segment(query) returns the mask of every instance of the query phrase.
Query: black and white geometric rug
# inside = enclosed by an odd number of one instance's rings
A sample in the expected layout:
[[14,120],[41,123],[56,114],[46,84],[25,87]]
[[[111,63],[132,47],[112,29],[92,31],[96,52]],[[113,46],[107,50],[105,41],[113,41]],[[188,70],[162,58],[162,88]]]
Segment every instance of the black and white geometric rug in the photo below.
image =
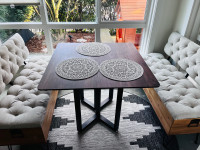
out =
[[[102,124],[98,123],[93,126],[86,131],[82,133],[78,133],[76,127],[75,113],[73,93],[67,95],[57,100],[56,108],[55,109],[52,123],[48,138],[49,142],[48,147],[53,150],[105,150],[161,150],[169,149],[172,150],[178,150],[178,144],[175,136],[167,136],[164,131],[160,123],[148,101],[135,95],[124,92],[121,113],[120,123],[118,132],[114,132]],[[116,92],[115,90],[114,95],[113,102],[103,110],[102,110],[101,114],[112,121],[114,121]],[[82,105],[81,107],[82,111],[82,117],[83,121],[84,121],[91,117],[93,113],[90,109]],[[93,92],[93,90],[85,91],[85,96],[89,99],[93,100]],[[107,98],[108,92],[107,90],[102,90],[102,99]],[[165,148],[163,145],[163,140],[165,145],[167,145]]]

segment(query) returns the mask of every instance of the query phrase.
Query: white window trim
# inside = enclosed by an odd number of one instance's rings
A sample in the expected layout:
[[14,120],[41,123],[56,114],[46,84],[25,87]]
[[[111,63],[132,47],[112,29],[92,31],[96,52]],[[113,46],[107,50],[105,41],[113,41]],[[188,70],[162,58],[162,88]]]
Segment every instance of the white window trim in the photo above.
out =
[[[0,28],[3,29],[25,29],[23,28],[27,29],[31,27],[31,28],[35,29],[40,28],[44,28],[44,26],[49,29],[55,29],[72,28],[82,28],[80,27],[87,28],[123,28],[142,28],[146,27],[146,23],[145,21],[141,21],[123,22],[103,22],[99,23],[93,22],[82,22],[84,23],[76,22],[71,23],[57,22],[47,22],[45,25],[43,21],[41,22],[12,22],[0,23]],[[42,12],[40,13],[42,14]],[[40,16],[42,17],[42,15]]]
[[[197,42],[197,38],[199,33],[200,31],[200,1],[198,0],[194,0],[193,6],[189,21],[188,20],[188,25],[186,31],[185,36],[191,40],[195,42]],[[198,30],[199,32],[197,32]]]
[[6,1],[2,0],[0,1],[0,5],[12,5],[10,4],[18,5],[22,5],[20,4],[27,5],[39,5],[40,3],[40,1],[38,0],[4,0]]
[[148,1],[144,19],[144,21],[124,21],[118,22],[114,21],[104,22],[101,21],[101,6],[101,1],[99,0],[95,0],[96,8],[96,21],[94,22],[49,22],[48,20],[48,16],[46,7],[45,2],[44,0],[40,0],[40,4],[41,22],[20,22],[22,23],[16,22],[10,22],[0,23],[0,29],[41,29],[44,31],[46,43],[49,55],[50,53],[51,55],[53,51],[53,47],[50,29],[67,29],[86,28],[90,28],[95,29],[95,41],[100,42],[100,29],[103,28],[143,28],[143,38],[142,38],[140,51],[143,53],[147,53],[148,51],[149,43],[151,35],[154,17],[155,17],[155,7],[157,4],[157,0],[150,0]]
[[143,54],[149,54],[147,53],[151,52],[149,48],[150,48],[150,40],[152,40],[152,36],[153,26],[155,25],[154,22],[157,10],[157,8],[158,0],[154,0],[150,2],[149,3],[148,8],[146,9],[150,9],[147,11],[149,12],[148,19],[146,26],[143,30],[142,40],[140,45],[141,45],[140,49],[140,53]]

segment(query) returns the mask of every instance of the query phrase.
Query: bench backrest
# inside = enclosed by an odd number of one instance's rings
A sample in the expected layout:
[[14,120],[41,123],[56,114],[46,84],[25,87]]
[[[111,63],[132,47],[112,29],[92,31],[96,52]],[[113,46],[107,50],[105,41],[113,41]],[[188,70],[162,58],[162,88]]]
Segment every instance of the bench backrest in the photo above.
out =
[[0,46],[0,95],[5,88],[7,84],[11,81],[13,77],[17,72],[19,68],[19,67],[23,65],[24,61],[28,56],[29,52],[22,38],[19,34],[17,34],[13,35],[13,36]]
[[200,83],[200,46],[196,44],[190,40],[184,37],[178,33],[177,32],[173,32],[169,37],[168,42],[166,45],[164,49],[165,53],[169,56],[184,70],[189,74],[189,76],[193,78],[199,85]]

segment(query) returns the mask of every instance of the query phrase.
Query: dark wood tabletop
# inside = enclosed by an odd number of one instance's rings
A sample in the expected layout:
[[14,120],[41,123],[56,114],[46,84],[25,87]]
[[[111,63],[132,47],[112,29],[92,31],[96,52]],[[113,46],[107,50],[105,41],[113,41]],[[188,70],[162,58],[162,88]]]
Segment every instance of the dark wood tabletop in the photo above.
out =
[[[113,88],[148,88],[159,87],[159,83],[145,62],[132,43],[107,43],[111,48],[111,52],[106,55],[98,57],[94,57],[84,56],[76,52],[75,48],[80,44],[78,43],[61,43],[59,44],[58,44],[42,78],[38,87],[39,90],[55,90],[82,89],[91,89],[100,88],[104,89]],[[144,70],[144,74],[139,78],[135,80],[131,81],[117,81],[109,79],[105,77],[99,72],[95,75],[87,79],[79,80],[68,80],[60,77],[56,74],[55,69],[58,64],[67,59],[72,58],[80,58],[82,57],[89,58],[94,60],[98,62],[99,64],[105,60],[120,58],[128,59],[132,60],[136,62],[142,66]]]

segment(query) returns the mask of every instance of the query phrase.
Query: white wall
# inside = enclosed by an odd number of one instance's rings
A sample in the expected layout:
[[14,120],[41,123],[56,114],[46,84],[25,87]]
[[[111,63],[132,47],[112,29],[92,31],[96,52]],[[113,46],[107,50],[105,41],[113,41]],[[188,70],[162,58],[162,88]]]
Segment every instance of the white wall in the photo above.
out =
[[186,36],[186,32],[188,27],[189,22],[191,13],[193,6],[194,0],[180,0],[179,4],[180,4],[177,17],[175,21],[174,30],[175,31],[179,32],[181,35]]
[[[180,1],[183,1],[181,0],[159,0],[158,3],[157,10],[154,23],[152,34],[150,43],[149,52],[158,52],[163,53],[163,51],[164,47],[167,42],[168,38],[170,34],[173,30],[174,28],[174,24],[176,20],[178,11],[179,9]],[[187,0],[189,1],[191,0]]]

